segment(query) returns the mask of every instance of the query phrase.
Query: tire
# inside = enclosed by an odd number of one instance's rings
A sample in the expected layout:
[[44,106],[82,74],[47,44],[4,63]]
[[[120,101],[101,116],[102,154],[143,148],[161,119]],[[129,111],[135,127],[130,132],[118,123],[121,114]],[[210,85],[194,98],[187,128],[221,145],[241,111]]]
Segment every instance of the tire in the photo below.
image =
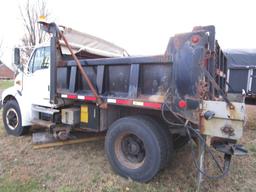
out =
[[149,121],[157,130],[161,134],[162,140],[163,138],[165,145],[164,143],[165,148],[164,153],[165,153],[165,157],[161,166],[161,169],[167,168],[169,164],[170,166],[171,159],[173,158],[174,154],[173,140],[172,135],[168,130],[165,125],[151,117],[147,116],[141,116],[144,120]]
[[18,103],[14,100],[9,100],[4,104],[3,111],[3,118],[4,126],[8,134],[16,136],[20,136],[26,133],[28,129],[26,128],[28,127],[22,127],[21,116],[20,109]]
[[160,169],[164,167],[167,162],[169,146],[166,142],[166,139],[161,129],[156,122],[148,117],[138,116],[131,116],[122,118],[114,122],[110,127],[107,133],[105,141],[105,150],[109,161],[114,171],[123,177],[130,178],[136,181],[142,182],[146,182],[150,180],[157,174]]

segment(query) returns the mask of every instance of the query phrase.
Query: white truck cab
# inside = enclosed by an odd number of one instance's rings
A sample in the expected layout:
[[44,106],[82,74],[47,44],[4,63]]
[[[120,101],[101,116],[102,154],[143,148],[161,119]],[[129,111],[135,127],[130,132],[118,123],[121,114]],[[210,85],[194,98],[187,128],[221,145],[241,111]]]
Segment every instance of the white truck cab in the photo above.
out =
[[4,107],[3,115],[5,127],[9,127],[9,131],[7,128],[7,132],[11,132],[12,134],[19,135],[23,133],[26,126],[30,126],[33,117],[32,112],[33,106],[55,107],[49,102],[50,78],[50,71],[49,67],[50,63],[50,43],[44,43],[35,47],[33,51],[27,64],[21,64],[22,67],[18,69],[18,74],[15,78],[14,85],[2,92],[2,103]]

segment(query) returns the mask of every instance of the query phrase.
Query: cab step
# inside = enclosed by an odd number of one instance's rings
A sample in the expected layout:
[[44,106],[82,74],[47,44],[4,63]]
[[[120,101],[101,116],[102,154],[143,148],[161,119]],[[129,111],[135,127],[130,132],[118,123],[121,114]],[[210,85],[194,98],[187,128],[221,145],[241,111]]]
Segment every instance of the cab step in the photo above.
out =
[[56,124],[50,121],[43,120],[39,119],[33,119],[32,122],[32,124],[36,126],[45,127],[51,130],[52,129],[56,126]]

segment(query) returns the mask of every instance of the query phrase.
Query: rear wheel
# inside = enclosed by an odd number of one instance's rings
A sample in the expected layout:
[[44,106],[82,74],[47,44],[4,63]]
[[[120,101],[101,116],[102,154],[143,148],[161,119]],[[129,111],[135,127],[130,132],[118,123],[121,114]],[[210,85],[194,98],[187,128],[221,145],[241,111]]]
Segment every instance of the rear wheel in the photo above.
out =
[[159,126],[156,126],[156,122],[151,119],[139,116],[137,117],[125,117],[118,120],[112,124],[108,131],[105,142],[105,148],[108,159],[114,171],[122,176],[130,178],[137,181],[146,182],[152,179],[157,173],[166,163],[169,153],[166,151],[170,149],[161,129]]
[[19,136],[23,134],[27,131],[27,127],[22,127],[21,119],[21,115],[20,110],[18,103],[14,100],[9,100],[4,104],[3,111],[3,118],[4,126],[8,134]]

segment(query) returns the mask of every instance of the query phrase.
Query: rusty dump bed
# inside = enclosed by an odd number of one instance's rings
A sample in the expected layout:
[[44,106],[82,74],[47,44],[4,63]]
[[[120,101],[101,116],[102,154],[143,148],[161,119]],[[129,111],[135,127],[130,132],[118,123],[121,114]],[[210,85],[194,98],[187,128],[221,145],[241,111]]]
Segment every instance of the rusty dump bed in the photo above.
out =
[[[98,107],[102,109],[108,109],[115,106],[130,107],[125,110],[122,107],[122,111],[130,111],[131,114],[140,112],[142,115],[148,108],[147,115],[151,114],[172,125],[166,118],[165,112],[172,122],[183,122],[177,126],[183,127],[185,122],[189,122],[199,129],[201,134],[216,137],[236,140],[241,137],[244,124],[245,114],[245,107],[243,102],[231,102],[227,96],[226,91],[228,87],[227,79],[227,60],[215,38],[215,26],[206,26],[204,27],[195,27],[191,32],[179,34],[171,37],[164,55],[141,57],[134,57],[121,54],[112,57],[105,55],[99,54],[88,49],[81,49],[84,51],[80,51],[73,52],[72,47],[69,43],[64,34],[60,33],[60,37],[52,38],[51,47],[51,70],[51,84],[50,95],[52,103],[57,103],[59,98],[69,101],[77,101],[80,103],[94,103]],[[66,55],[61,49],[64,43],[72,55]],[[113,46],[123,54],[123,49]]]
[[[127,57],[109,58],[86,53],[84,54],[77,54],[82,68],[89,78],[98,95],[102,101],[111,105],[126,105],[136,107],[143,107],[161,110],[164,103],[168,103],[171,107],[173,111],[178,113],[193,122],[199,123],[199,117],[200,103],[204,100],[225,100],[226,74],[227,70],[226,59],[215,39],[215,30],[214,26],[209,26],[205,27],[196,27],[192,32],[176,35],[170,39],[165,54],[160,56],[137,57],[125,56]],[[52,44],[52,54],[55,50],[55,54],[51,61],[51,99],[53,103],[58,97],[84,100],[90,102],[97,102],[97,98],[78,68],[77,62],[71,57],[63,54]],[[181,105],[186,102],[186,106]]]

